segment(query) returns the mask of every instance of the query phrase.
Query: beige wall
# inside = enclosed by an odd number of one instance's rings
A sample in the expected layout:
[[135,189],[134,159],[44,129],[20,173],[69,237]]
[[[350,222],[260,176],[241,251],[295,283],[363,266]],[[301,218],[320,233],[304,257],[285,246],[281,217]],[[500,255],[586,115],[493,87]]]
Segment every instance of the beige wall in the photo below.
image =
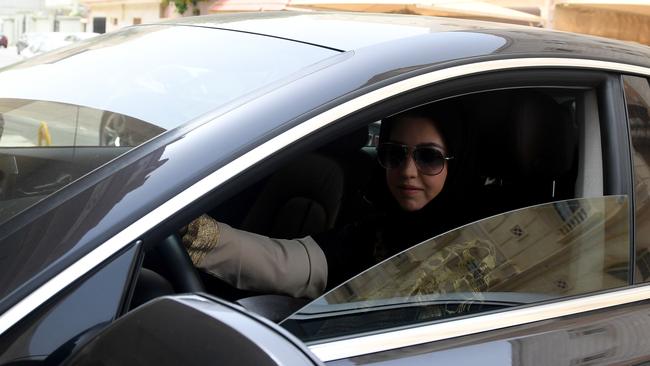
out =
[[650,1],[646,4],[638,4],[634,6],[619,4],[614,1],[591,5],[577,3],[572,3],[567,0],[481,0],[496,5],[514,8],[531,8],[536,7],[540,9],[541,16],[546,20],[545,27],[566,31],[594,35],[617,39],[637,42],[643,44],[650,45]]
[[543,6],[546,0],[481,0],[487,3],[508,7],[514,7],[535,6]]
[[93,4],[89,4],[91,10],[88,25],[92,28],[92,18],[97,17],[107,17],[106,31],[108,32],[116,30],[123,27],[133,25],[135,18],[140,18],[143,23],[150,23],[160,21],[160,2],[142,3],[130,3],[126,2],[120,3],[112,2],[108,2],[104,4],[97,3]]
[[567,7],[559,5],[555,8],[554,21],[554,29],[594,35],[623,40],[638,42],[643,44],[650,45],[650,16],[647,16],[638,14],[583,7]]

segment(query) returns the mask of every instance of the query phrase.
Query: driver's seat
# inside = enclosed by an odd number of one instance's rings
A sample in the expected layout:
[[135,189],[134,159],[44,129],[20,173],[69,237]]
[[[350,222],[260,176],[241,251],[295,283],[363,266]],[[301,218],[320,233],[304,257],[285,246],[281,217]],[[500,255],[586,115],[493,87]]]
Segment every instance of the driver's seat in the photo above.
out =
[[327,156],[315,153],[309,153],[296,160],[275,172],[266,184],[242,224],[241,229],[259,234],[281,239],[293,239],[324,232],[334,226],[339,210],[343,194],[343,172],[339,164]]

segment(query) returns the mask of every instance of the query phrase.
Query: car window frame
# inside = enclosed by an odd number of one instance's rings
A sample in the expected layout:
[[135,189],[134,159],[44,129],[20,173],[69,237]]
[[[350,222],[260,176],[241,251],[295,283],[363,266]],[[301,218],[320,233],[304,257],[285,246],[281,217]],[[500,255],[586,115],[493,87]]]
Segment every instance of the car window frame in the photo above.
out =
[[[633,140],[631,117],[629,110],[629,100],[625,93],[625,88],[624,86],[626,77],[637,78],[643,79],[650,87],[650,76],[644,75],[626,73],[622,73],[619,78],[622,97],[624,105],[624,111],[626,123],[626,130],[628,137],[630,159],[630,173],[634,180],[637,176],[634,160],[635,148]],[[634,238],[635,245],[633,249],[634,268],[638,267],[637,256],[636,235],[640,225],[637,225],[637,218],[635,214],[633,225],[634,223],[634,230],[631,234]],[[646,281],[645,283],[637,274],[633,267],[633,279],[635,284],[649,283]],[[637,209],[637,197],[633,196],[634,199],[631,203],[635,213]],[[636,187],[631,189],[632,193],[636,196],[637,191]]]
[[650,68],[603,61],[561,58],[518,58],[475,62],[424,73],[387,85],[338,105],[319,114],[252,149],[194,184],[172,199],[159,206],[130,225],[57,275],[48,282],[23,299],[0,316],[0,333],[2,333],[56,293],[67,287],[73,280],[82,276],[107,260],[110,256],[128,245],[151,230],[179,215],[187,217],[193,213],[189,207],[212,192],[219,191],[223,185],[229,185],[235,182],[234,178],[247,171],[250,167],[263,161],[298,141],[308,141],[306,137],[352,115],[372,105],[383,104],[390,106],[390,99],[409,91],[420,90],[424,87],[467,76],[487,73],[498,74],[503,71],[519,69],[535,71],[544,68],[552,69],[559,67],[569,70],[573,67],[586,69],[615,71],[622,68],[633,73],[650,75]]
[[[418,325],[392,329],[384,334],[360,334],[358,338],[347,336],[343,339],[335,338],[308,343],[311,350],[325,361],[340,360],[393,349],[438,341],[445,339],[499,329],[532,321],[514,322],[507,317],[526,317],[527,312],[538,315],[547,312],[554,314],[548,317],[540,316],[533,321],[548,319],[575,314],[574,312],[563,312],[562,307],[581,307],[584,312],[599,309],[588,305],[593,299],[602,299],[611,303],[606,307],[619,305],[640,300],[636,295],[639,286],[631,287],[634,283],[635,244],[634,229],[635,212],[633,203],[634,195],[632,179],[631,152],[629,140],[629,125],[626,117],[625,102],[622,91],[622,84],[618,73],[610,72],[600,80],[598,84],[592,84],[597,95],[601,143],[601,150],[603,157],[603,195],[621,194],[628,197],[629,256],[628,283],[626,287],[610,289],[572,296],[554,299],[537,304],[526,305],[512,309],[501,310],[494,314],[478,314],[443,320],[433,325]],[[477,327],[474,323],[484,323],[493,324],[501,322],[498,326]],[[524,71],[523,71],[521,81],[527,84]],[[528,74],[532,79],[536,79],[535,75]],[[421,337],[420,341],[412,340]],[[402,339],[410,339],[406,343]],[[580,74],[582,70],[575,70]]]

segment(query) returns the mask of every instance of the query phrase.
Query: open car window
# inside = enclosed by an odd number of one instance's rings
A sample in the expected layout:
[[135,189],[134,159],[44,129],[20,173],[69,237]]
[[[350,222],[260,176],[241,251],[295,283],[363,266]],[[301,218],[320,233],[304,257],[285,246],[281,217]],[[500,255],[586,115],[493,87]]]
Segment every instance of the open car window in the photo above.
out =
[[608,196],[592,198],[573,199],[543,204],[509,212],[478,221],[448,232],[421,243],[388,259],[355,277],[314,301],[284,321],[282,325],[306,342],[310,342],[436,321],[459,316],[495,310],[623,286],[628,284],[629,226],[628,200],[626,196]]

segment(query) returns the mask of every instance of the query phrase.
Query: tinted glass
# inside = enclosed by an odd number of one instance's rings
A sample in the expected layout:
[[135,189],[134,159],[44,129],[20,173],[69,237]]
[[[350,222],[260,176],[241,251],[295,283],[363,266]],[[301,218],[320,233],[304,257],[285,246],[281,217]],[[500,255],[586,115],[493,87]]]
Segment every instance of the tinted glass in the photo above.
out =
[[328,49],[280,39],[244,33],[199,27],[157,25],[136,27],[94,38],[28,60],[5,69],[0,75],[0,98],[12,98],[60,102],[106,110],[136,118],[166,129],[170,129],[226,103],[337,53]]
[[83,280],[59,294],[46,305],[37,310],[0,337],[0,363],[4,365],[21,362],[19,360],[44,357],[50,354],[49,363],[58,364],[74,349],[71,345],[93,335],[116,318],[120,310],[131,270],[137,254],[137,248],[131,248]]
[[650,280],[650,87],[646,78],[623,76],[624,87],[632,144],[632,153],[634,173],[635,212],[636,250],[636,281],[643,282]]
[[115,157],[169,129],[175,127],[268,84],[288,76],[337,52],[319,47],[263,36],[198,27],[166,26],[147,26],[129,29],[106,36],[96,38],[11,66],[0,73],[0,222],[4,221]]
[[628,199],[624,196],[605,197],[560,201],[509,212],[473,223],[423,242],[371,268],[316,300],[285,321],[283,325],[306,342],[388,329],[510,307],[627,285],[629,240]]

